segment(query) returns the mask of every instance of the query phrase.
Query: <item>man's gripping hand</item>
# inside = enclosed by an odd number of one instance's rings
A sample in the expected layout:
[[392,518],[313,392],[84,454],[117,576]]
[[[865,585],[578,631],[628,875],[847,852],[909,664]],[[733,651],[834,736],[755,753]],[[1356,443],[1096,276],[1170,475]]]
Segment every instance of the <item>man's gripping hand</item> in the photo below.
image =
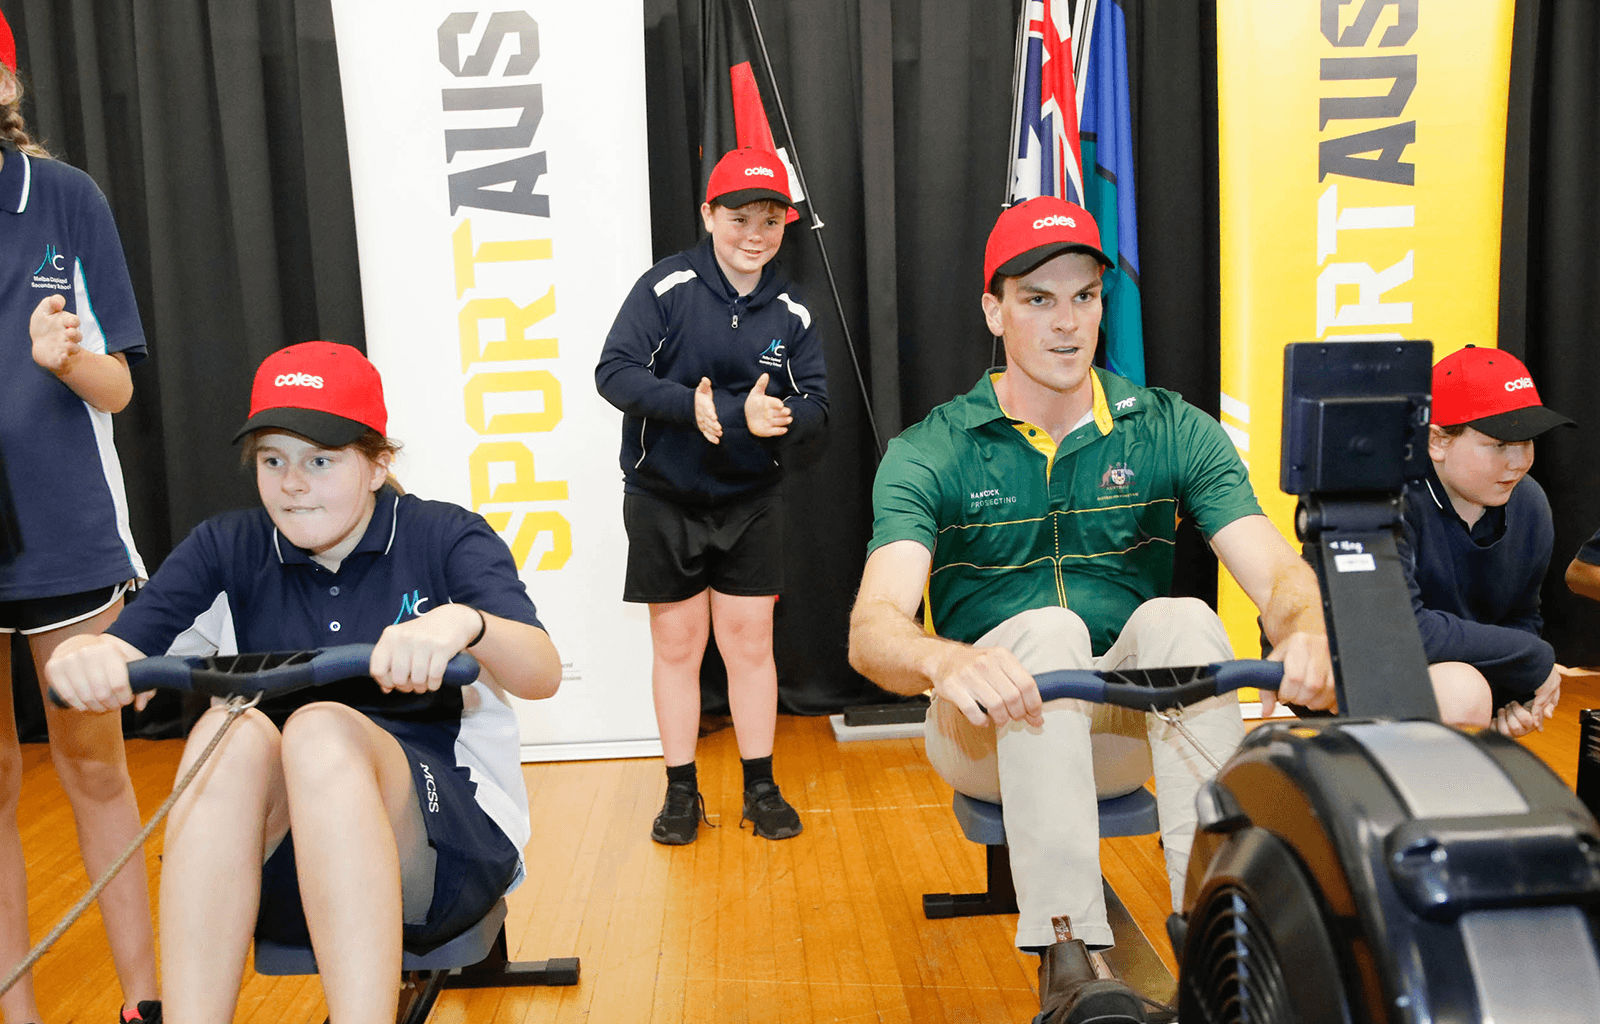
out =
[[1280,700],[1313,709],[1334,709],[1337,693],[1322,610],[1319,584],[1311,567],[1296,553],[1264,514],[1251,514],[1227,524],[1210,539],[1213,550],[1260,611],[1263,628],[1274,649],[1269,659],[1283,663],[1283,677],[1277,695],[1263,690],[1261,701],[1263,714],[1270,717]]
[[1313,632],[1295,632],[1274,648],[1268,659],[1283,663],[1283,677],[1277,692],[1261,691],[1262,716],[1271,717],[1279,700],[1318,710],[1329,709],[1335,707],[1337,692],[1326,634]]
[[931,674],[934,690],[940,698],[950,703],[975,726],[990,724],[999,727],[1014,721],[1024,721],[1033,726],[1043,726],[1042,703],[1035,680],[1010,650],[998,647],[978,648],[948,643],[941,653],[940,663]]
[[32,357],[37,365],[60,376],[70,371],[73,361],[81,351],[82,332],[80,319],[74,314],[65,311],[66,299],[57,293],[43,298],[31,314],[29,327],[32,344]]

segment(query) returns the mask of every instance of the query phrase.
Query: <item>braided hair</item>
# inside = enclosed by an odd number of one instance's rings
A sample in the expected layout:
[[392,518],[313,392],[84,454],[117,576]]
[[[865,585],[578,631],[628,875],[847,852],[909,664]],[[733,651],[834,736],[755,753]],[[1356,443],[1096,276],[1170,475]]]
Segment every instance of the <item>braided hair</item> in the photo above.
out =
[[28,155],[48,159],[50,154],[41,143],[33,139],[28,132],[21,111],[23,87],[20,77],[8,67],[0,62],[0,92],[4,92],[8,83],[14,86],[14,94],[10,102],[0,106],[0,142]]

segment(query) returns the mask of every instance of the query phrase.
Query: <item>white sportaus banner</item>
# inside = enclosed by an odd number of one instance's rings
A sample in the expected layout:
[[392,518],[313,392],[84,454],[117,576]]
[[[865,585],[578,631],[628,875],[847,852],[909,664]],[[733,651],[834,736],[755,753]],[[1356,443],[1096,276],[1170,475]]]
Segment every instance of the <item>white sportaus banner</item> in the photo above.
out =
[[589,4],[560,0],[334,0],[333,9],[350,151],[368,350],[385,379],[391,434],[406,445],[397,474],[410,492],[480,511],[506,541],[566,666],[561,690],[552,700],[518,704],[525,761],[660,754],[651,698],[647,610],[620,602],[626,545],[621,521],[620,416],[594,392],[593,369],[616,309],[650,259],[641,0]]

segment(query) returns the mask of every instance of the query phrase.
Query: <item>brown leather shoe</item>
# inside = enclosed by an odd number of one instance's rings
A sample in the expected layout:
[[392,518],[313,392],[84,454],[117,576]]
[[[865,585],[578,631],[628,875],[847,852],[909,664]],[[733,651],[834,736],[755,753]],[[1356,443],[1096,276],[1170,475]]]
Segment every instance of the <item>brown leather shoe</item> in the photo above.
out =
[[1086,946],[1081,940],[1074,939],[1053,943],[1042,953],[1039,971],[1041,1011],[1038,1021],[1042,1024],[1148,1024],[1142,1001],[1138,994],[1121,981],[1097,977]]

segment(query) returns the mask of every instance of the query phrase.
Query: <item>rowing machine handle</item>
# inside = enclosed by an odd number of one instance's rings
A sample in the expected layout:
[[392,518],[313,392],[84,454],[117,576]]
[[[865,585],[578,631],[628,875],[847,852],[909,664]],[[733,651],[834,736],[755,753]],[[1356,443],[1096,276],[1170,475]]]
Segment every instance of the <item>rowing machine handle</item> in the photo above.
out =
[[[1195,703],[1206,698],[1245,687],[1276,691],[1282,678],[1282,663],[1262,660],[1237,660],[1207,665],[1197,681],[1177,686],[1152,687],[1111,682],[1119,673],[1102,673],[1090,670],[1062,670],[1038,674],[1035,679],[1042,699],[1046,701],[1064,698],[1079,699],[1095,703],[1114,704],[1139,710],[1163,710]],[[1138,673],[1125,672],[1124,677]]]
[[[305,688],[367,676],[374,644],[347,644],[313,651],[277,653],[260,653],[213,657],[153,656],[128,663],[129,684],[136,693],[154,688],[226,697],[238,693],[260,692],[269,699]],[[444,685],[467,686],[477,679],[480,665],[472,655],[464,651],[454,656],[446,666],[443,679]],[[57,707],[67,708],[52,688],[48,696]]]

